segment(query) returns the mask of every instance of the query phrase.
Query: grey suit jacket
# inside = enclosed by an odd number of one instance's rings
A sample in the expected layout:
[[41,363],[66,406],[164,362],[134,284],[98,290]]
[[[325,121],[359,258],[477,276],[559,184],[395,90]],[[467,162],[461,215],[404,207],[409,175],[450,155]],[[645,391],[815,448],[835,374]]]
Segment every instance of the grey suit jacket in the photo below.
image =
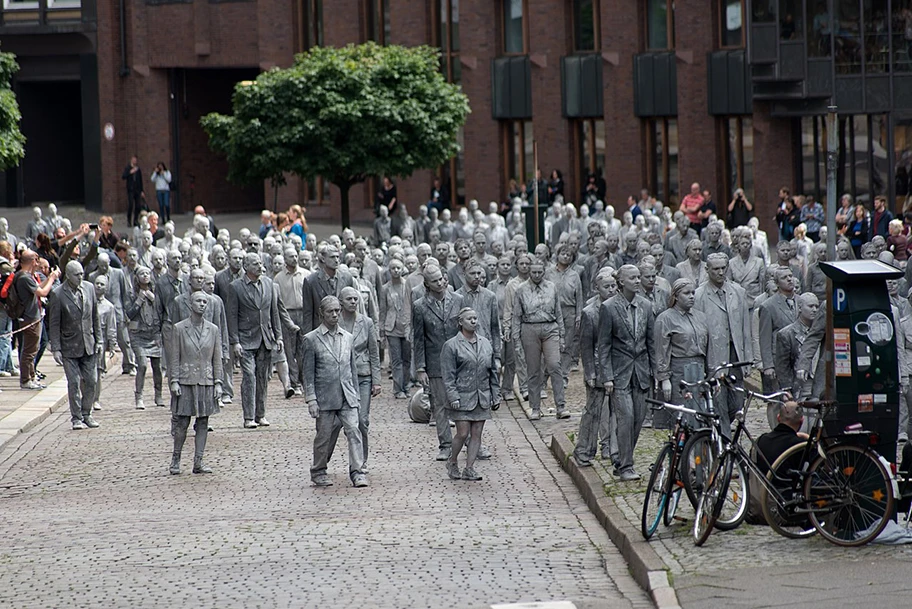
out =
[[52,352],[61,352],[64,357],[74,358],[95,354],[96,345],[103,345],[102,330],[96,300],[94,286],[86,281],[82,281],[78,289],[82,294],[82,306],[78,304],[76,293],[66,284],[60,285],[51,292],[48,305],[48,315],[49,337]]
[[693,229],[688,229],[684,238],[676,228],[666,237],[665,244],[665,250],[673,255],[677,264],[686,260],[686,246],[691,240],[699,238]]
[[491,341],[477,334],[475,347],[459,332],[444,344],[441,354],[442,377],[446,389],[448,406],[452,409],[454,402],[459,401],[459,411],[470,411],[480,404],[486,408],[500,401],[500,386]]
[[779,292],[764,301],[759,308],[759,337],[760,355],[763,369],[775,368],[775,362],[773,354],[773,344],[776,332],[793,322],[797,319],[797,303],[794,312],[790,309],[784,296]]
[[[108,281],[108,289],[106,293],[106,298],[114,305],[116,317],[118,322],[122,322],[124,318],[126,306],[132,298],[132,285],[128,285],[123,270],[111,267],[106,274]],[[97,271],[89,276],[88,281],[94,284],[94,279],[101,273]]]
[[270,350],[275,349],[276,345],[283,337],[276,295],[272,281],[266,276],[259,277],[260,287],[256,290],[246,275],[230,284],[227,311],[228,332],[231,345],[240,344],[244,350],[257,350],[262,342]]
[[335,277],[336,281],[335,291],[330,286],[329,277],[322,268],[308,275],[303,284],[303,309],[302,313],[303,321],[302,332],[307,333],[319,327],[322,322],[319,312],[320,303],[325,296],[332,295],[338,297],[344,287],[351,287],[360,292],[359,288],[351,274],[346,271],[337,269]]
[[599,312],[602,304],[597,298],[596,301],[584,307],[581,318],[580,331],[580,351],[585,381],[599,381],[598,367]]
[[176,322],[172,330],[172,349],[169,374],[170,380],[176,380],[183,385],[196,385],[211,386],[223,379],[222,357],[220,344],[222,341],[218,327],[204,319],[202,325],[202,332],[198,340],[191,328],[191,319]]
[[365,315],[358,313],[351,333],[357,373],[358,377],[370,376],[372,385],[377,386],[381,385],[380,372],[379,343],[377,330],[372,320]]
[[752,310],[754,307],[754,300],[766,291],[766,267],[761,258],[752,256],[745,263],[740,256],[735,256],[730,260],[727,272],[727,277],[742,287],[745,291],[748,298],[748,305]]
[[231,268],[228,267],[216,273],[215,278],[216,283],[214,293],[223,300],[223,304],[227,305],[228,296],[230,284],[235,280],[244,275],[242,270],[239,275],[235,275]]
[[[213,294],[209,296],[209,303],[204,313],[204,319],[216,326],[219,331],[219,341],[221,358],[227,360],[229,357],[229,336],[227,322],[227,315],[224,304],[220,298]],[[180,294],[175,300],[172,308],[175,318],[171,321],[175,323],[190,318],[190,298],[191,294]]]
[[427,296],[414,303],[412,310],[413,354],[415,368],[416,372],[425,371],[429,377],[442,378],[440,356],[444,343],[455,335],[458,330],[457,314],[462,307],[463,299],[460,295],[447,291],[444,297],[442,311],[431,301],[434,296]]
[[641,290],[641,294],[644,298],[650,301],[653,307],[653,312],[656,317],[667,309],[670,295],[668,291],[656,285],[653,289],[652,293],[647,294]]
[[316,400],[321,411],[339,410],[344,407],[356,408],[360,407],[360,399],[357,384],[357,373],[354,351],[352,347],[352,335],[341,328],[336,329],[341,335],[339,352],[332,348],[332,342],[322,333],[322,325],[305,335],[303,373],[305,397],[306,402]]
[[635,373],[637,385],[643,390],[648,390],[651,386],[655,369],[654,324],[655,318],[651,303],[640,295],[635,295],[633,303],[637,306],[636,327],[631,327],[626,310],[627,301],[623,294],[619,293],[602,304],[599,315],[599,337],[598,346],[601,377],[601,383],[613,382],[616,389],[630,389]]
[[709,331],[709,344],[707,354],[707,367],[712,368],[723,363],[731,363],[731,345],[735,348],[737,361],[752,361],[753,356],[750,312],[745,289],[728,280],[724,285],[726,302],[722,304],[710,283],[705,283],[696,290],[694,308],[704,313]]
[[776,332],[774,347],[774,366],[779,384],[781,388],[788,388],[796,398],[803,397],[801,384],[796,378],[795,374],[802,345],[807,337],[809,328],[803,324],[799,319]]
[[469,286],[465,285],[456,292],[463,297],[462,307],[471,307],[478,315],[478,323],[476,332],[490,341],[494,351],[494,359],[501,361],[501,337],[499,317],[499,311],[495,294],[487,288],[479,287],[476,295],[467,290]]

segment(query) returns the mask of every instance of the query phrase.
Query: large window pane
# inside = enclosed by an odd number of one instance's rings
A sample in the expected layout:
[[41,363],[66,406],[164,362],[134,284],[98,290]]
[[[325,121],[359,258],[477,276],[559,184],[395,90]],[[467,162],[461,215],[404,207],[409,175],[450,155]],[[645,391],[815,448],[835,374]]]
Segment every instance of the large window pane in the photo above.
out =
[[668,160],[668,172],[669,176],[668,185],[668,196],[665,202],[671,205],[677,205],[679,202],[679,191],[678,146],[678,131],[676,119],[670,117],[667,122]]
[[898,11],[897,0],[893,0],[893,16],[891,20],[891,32],[894,70],[898,71],[907,72],[912,70],[912,10],[902,10]]
[[820,174],[820,149],[818,142],[822,132],[815,128],[819,127],[819,117],[806,117],[800,120],[801,130],[802,183],[800,192],[805,193],[816,194],[819,190],[818,181]]
[[451,11],[450,15],[451,23],[451,44],[450,49],[454,52],[458,52],[460,49],[459,24],[459,0],[449,0],[451,4]]
[[803,11],[802,0],[780,0],[779,9],[780,35],[783,40],[802,40],[804,36]]
[[835,50],[835,64],[837,74],[852,74],[861,72],[862,55],[860,7],[858,0],[834,0],[835,12],[835,23],[839,24],[836,29]]
[[884,73],[888,71],[889,61],[889,25],[887,0],[864,0],[863,6],[864,10],[863,16],[864,28],[864,55],[867,73]]
[[723,0],[721,4],[720,17],[720,42],[722,47],[739,47],[743,46],[743,40],[742,36],[743,30],[742,18],[743,0]]
[[525,53],[523,31],[523,0],[503,0],[504,16],[504,52],[509,53]]
[[587,51],[596,49],[595,31],[595,14],[596,0],[573,0],[574,49],[578,51]]
[[826,0],[807,0],[808,30],[807,36],[808,44],[808,54],[812,57],[829,57],[831,52],[831,32],[832,24],[830,16],[827,9],[827,4]]
[[754,0],[750,3],[752,14],[752,19],[754,23],[771,23],[775,22],[776,16],[776,0]]
[[669,34],[669,0],[647,0],[646,6],[647,18],[647,50],[661,50],[671,48],[672,46]]

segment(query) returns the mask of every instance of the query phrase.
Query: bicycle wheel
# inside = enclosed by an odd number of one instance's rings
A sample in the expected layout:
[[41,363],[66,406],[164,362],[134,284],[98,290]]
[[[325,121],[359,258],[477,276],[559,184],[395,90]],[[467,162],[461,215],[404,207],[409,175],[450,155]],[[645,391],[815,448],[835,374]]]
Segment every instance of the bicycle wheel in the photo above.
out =
[[715,447],[712,441],[710,429],[703,429],[692,433],[685,444],[682,453],[679,477],[683,483],[684,488],[691,503],[695,509],[698,505],[704,484],[712,468]]
[[670,526],[674,518],[681,496],[684,491],[684,487],[683,483],[680,479],[679,473],[681,461],[681,455],[676,451],[672,451],[671,470],[672,475],[669,476],[666,486],[666,493],[668,497],[664,513],[663,522],[666,527]]
[[693,533],[695,545],[702,546],[708,538],[712,531],[717,517],[721,513],[732,471],[732,458],[731,454],[725,454],[721,459],[717,460],[708,477],[699,501],[695,518]]
[[834,544],[842,546],[859,546],[870,542],[883,530],[893,513],[894,498],[891,479],[889,473],[874,453],[859,447],[850,445],[838,445],[826,450],[826,457],[820,457],[811,465],[805,484],[805,497],[811,510],[810,520],[823,537]]
[[666,509],[668,497],[667,492],[667,484],[669,477],[673,477],[671,466],[673,454],[671,445],[666,444],[660,452],[653,465],[648,481],[643,505],[641,521],[641,532],[646,540],[650,539],[656,530]]
[[717,515],[714,525],[717,529],[724,531],[736,529],[746,518],[749,501],[749,484],[748,473],[741,462],[733,454],[728,453],[732,460],[732,464],[730,480],[723,497],[721,509]]
[[761,484],[759,501],[764,519],[775,532],[785,537],[796,539],[813,536],[817,532],[806,513],[795,513],[800,509],[806,509],[803,488],[804,477],[800,473],[802,456],[805,448],[805,443],[801,443],[790,448],[780,455],[772,465],[766,477],[778,494],[769,492],[765,486]]

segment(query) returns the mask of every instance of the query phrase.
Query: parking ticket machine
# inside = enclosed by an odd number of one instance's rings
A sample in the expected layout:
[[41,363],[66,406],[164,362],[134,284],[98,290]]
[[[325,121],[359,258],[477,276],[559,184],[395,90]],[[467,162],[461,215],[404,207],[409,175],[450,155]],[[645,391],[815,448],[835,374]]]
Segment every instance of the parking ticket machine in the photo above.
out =
[[886,280],[902,278],[903,272],[878,260],[853,260],[834,262],[821,262],[820,267],[832,281],[833,325],[833,343],[837,406],[825,421],[827,435],[841,434],[848,426],[860,423],[866,431],[874,432],[879,438],[874,448],[889,461],[895,461],[898,426],[898,409],[901,396],[896,337],[899,321],[893,317],[886,284]]

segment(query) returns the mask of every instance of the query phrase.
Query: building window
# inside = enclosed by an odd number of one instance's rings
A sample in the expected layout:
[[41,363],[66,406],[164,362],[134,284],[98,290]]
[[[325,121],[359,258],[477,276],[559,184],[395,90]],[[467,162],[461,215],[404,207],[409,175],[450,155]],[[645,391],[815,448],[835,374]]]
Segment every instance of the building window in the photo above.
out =
[[666,205],[677,205],[679,201],[678,152],[678,132],[676,118],[658,118],[644,120],[646,147],[646,184],[648,189]]
[[503,10],[503,52],[506,54],[526,54],[528,48],[524,16],[527,13],[526,8],[527,0],[502,0]]
[[373,41],[381,45],[389,44],[390,26],[389,0],[365,0],[365,25],[364,40]]
[[330,182],[320,177],[315,180],[306,182],[306,198],[309,205],[328,205],[330,201]]
[[511,181],[515,180],[516,184],[522,189],[534,176],[533,124],[531,120],[517,120],[515,121],[501,121],[504,176],[503,182],[504,188],[504,200],[507,200],[511,187]]
[[827,8],[826,0],[807,0],[807,31],[806,38],[808,42],[808,57],[829,57],[831,53],[831,20]]
[[[804,5],[805,0],[779,0],[779,8],[778,15],[780,26],[780,38],[783,40],[802,40],[804,37]],[[856,2],[859,0],[851,0]]]
[[39,2],[36,0],[3,0],[3,10],[37,10],[39,7]]
[[[432,3],[432,22],[437,25],[433,29],[433,44],[441,49],[441,70],[449,83],[460,84],[461,78],[459,27],[459,0],[441,0]],[[459,129],[457,136],[459,150],[456,156],[440,167],[439,172],[442,181],[448,183],[454,205],[463,205],[465,200],[465,177],[464,173],[463,128]]]
[[572,4],[573,38],[574,50],[578,52],[593,51],[599,50],[600,44],[600,21],[599,0],[571,0]]
[[673,0],[646,0],[646,50],[666,50],[674,48],[674,5]]
[[726,163],[726,174],[725,191],[723,195],[725,201],[730,201],[735,190],[742,187],[749,201],[754,199],[754,151],[752,121],[751,116],[736,116],[722,119],[723,123],[723,132]]
[[[581,119],[573,122],[574,147],[578,155],[578,171],[573,177],[575,185],[586,185],[588,174],[593,173],[600,173],[605,166],[606,148],[605,123],[600,119]],[[569,200],[573,200],[572,196],[568,194]]]
[[304,52],[315,46],[319,46],[323,45],[322,0],[300,0],[298,7],[298,52]]
[[744,46],[743,29],[744,4],[744,0],[721,0],[719,10],[720,48],[739,48]]

